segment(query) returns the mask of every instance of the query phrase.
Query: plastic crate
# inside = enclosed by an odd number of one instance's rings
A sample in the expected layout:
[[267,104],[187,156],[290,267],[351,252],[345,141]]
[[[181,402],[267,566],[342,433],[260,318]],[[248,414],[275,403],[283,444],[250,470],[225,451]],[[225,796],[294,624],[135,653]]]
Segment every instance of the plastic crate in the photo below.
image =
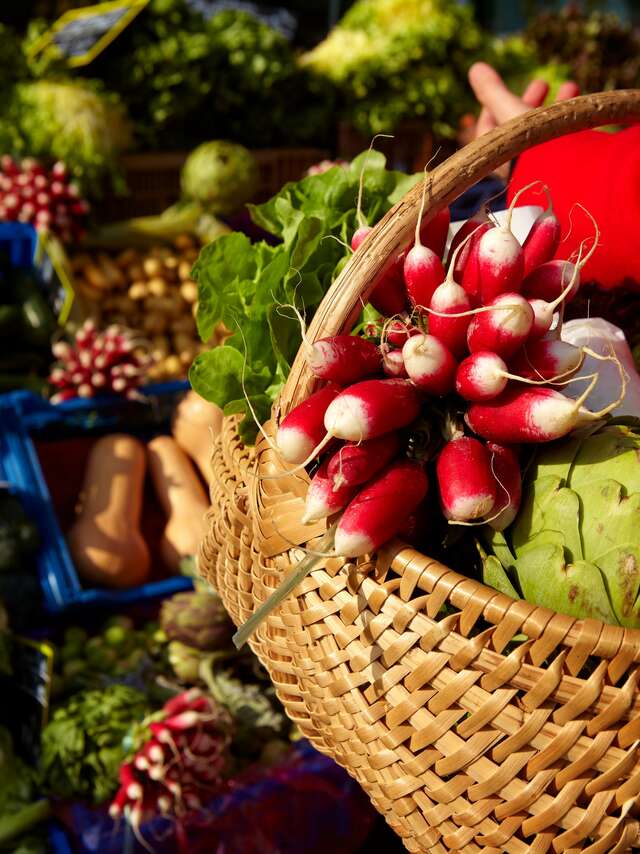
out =
[[34,227],[28,223],[12,222],[0,222],[0,257],[6,255],[12,267],[29,267],[33,266],[38,241],[37,233]]
[[177,400],[189,387],[185,381],[145,387],[146,402],[132,402],[113,397],[69,401],[55,406],[31,392],[20,391],[0,396],[0,480],[4,480],[22,501],[26,511],[38,526],[42,542],[38,558],[38,571],[47,609],[53,613],[79,607],[115,608],[193,588],[191,579],[180,575],[124,590],[113,590],[82,587],[59,523],[34,443],[34,438],[45,436],[49,439],[81,435],[99,435],[116,430],[131,433],[145,439],[157,434],[168,432],[170,414]]

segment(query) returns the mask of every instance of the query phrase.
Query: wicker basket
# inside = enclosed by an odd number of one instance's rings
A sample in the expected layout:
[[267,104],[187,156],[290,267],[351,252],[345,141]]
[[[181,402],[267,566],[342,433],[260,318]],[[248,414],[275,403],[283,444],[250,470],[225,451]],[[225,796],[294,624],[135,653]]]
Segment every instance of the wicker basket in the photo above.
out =
[[[314,745],[346,768],[360,783],[411,852],[533,852],[621,852],[639,844],[640,742],[640,632],[575,619],[501,595],[396,541],[368,560],[325,559],[254,635],[251,645],[267,668],[290,716]],[[217,587],[235,623],[243,623],[304,554],[292,544],[307,544],[326,530],[323,523],[309,529],[299,523],[306,488],[305,477],[257,480],[253,472],[277,473],[283,469],[264,440],[251,450],[240,443],[234,418],[229,418],[215,446],[210,529],[200,551],[199,569]],[[430,215],[487,173],[533,144],[588,127],[640,118],[640,90],[581,97],[516,119],[467,146],[430,175]],[[412,238],[422,188],[418,185],[383,219],[325,297],[308,332],[312,339],[349,329],[389,258]],[[299,355],[267,432],[272,432],[279,416],[309,394],[313,381]]]

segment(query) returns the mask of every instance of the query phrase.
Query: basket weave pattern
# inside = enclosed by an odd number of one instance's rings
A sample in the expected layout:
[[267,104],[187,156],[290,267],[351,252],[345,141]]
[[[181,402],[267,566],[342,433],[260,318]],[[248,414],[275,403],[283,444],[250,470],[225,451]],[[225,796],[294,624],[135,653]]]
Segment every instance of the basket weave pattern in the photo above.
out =
[[[640,790],[640,696],[639,689],[640,633],[587,620],[581,621],[509,598],[394,540],[373,557],[352,562],[325,556],[290,598],[258,628],[250,643],[268,670],[290,717],[318,749],[331,755],[358,780],[410,851],[526,854],[530,852],[621,852],[640,844],[638,801]],[[214,448],[209,532],[200,550],[199,569],[219,591],[234,621],[240,625],[271,594],[283,577],[326,529],[325,523],[304,527],[300,522],[308,480],[304,473],[276,479],[283,467],[264,438],[252,450],[240,444],[236,419],[227,419]],[[393,210],[376,229],[364,253],[372,264],[365,276],[343,274],[326,297],[309,331],[316,338],[332,323],[337,331],[350,323],[349,290],[370,291],[384,265],[380,245],[401,243],[414,223],[419,188],[402,208],[400,227]],[[580,111],[597,103],[605,117],[640,115],[640,92],[576,99],[569,129],[598,123],[594,118],[577,121]],[[311,383],[303,368],[295,366],[279,405],[284,412],[304,397]],[[488,161],[469,169],[458,185],[475,181]],[[450,200],[434,180],[436,203]],[[505,146],[508,156],[527,146],[524,137],[519,146]],[[263,429],[271,435],[276,427],[271,421]],[[547,127],[546,139],[561,132]]]

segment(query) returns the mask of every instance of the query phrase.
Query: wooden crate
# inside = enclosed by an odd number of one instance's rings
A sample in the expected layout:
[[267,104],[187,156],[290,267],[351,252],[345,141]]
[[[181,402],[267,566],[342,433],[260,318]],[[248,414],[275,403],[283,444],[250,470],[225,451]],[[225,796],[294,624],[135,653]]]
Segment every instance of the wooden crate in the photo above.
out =
[[[122,166],[129,191],[128,195],[120,196],[110,194],[93,206],[99,222],[105,223],[138,216],[157,215],[180,198],[180,172],[189,152],[173,152],[155,152],[130,154],[122,157]],[[277,193],[286,182],[300,179],[307,168],[329,156],[329,152],[323,149],[307,148],[261,149],[253,151],[260,170],[260,185],[255,201],[263,201]]]

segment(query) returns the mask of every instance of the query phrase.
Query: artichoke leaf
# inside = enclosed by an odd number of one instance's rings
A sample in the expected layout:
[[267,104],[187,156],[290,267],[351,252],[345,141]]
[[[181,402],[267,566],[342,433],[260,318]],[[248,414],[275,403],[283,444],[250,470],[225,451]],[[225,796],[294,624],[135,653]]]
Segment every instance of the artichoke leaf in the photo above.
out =
[[566,563],[564,548],[553,544],[547,544],[521,555],[516,562],[517,577],[525,599],[531,603],[540,605],[580,619],[591,618],[613,624],[619,624],[611,606],[603,577],[597,567],[583,560],[572,563]]
[[483,579],[484,583],[514,599],[519,599],[522,597],[516,591],[500,561],[495,556],[487,556],[483,561]]
[[[537,452],[529,469],[529,477],[532,483],[548,477],[558,478],[566,484],[575,459],[580,449],[584,437],[581,430],[567,437],[561,442],[544,446],[543,463],[540,462],[541,454]],[[590,425],[585,429],[590,430],[597,429],[594,425]]]
[[487,526],[485,536],[488,547],[492,550],[504,568],[508,569],[513,566],[515,562],[515,558],[502,531],[497,531]]
[[[608,478],[627,484],[633,474],[629,461],[629,455],[640,450],[640,438],[634,429],[623,425],[607,425],[594,435],[590,436],[588,443],[583,442],[575,459],[570,475],[569,484],[571,488],[580,493],[595,480],[601,480],[604,467]],[[640,478],[636,488],[640,489]]]
[[[530,551],[534,551],[544,546],[557,546],[564,549],[565,543],[564,536],[561,531],[553,530],[549,528],[541,531],[529,539],[517,552],[518,558]],[[515,566],[517,562],[517,558],[513,565]]]
[[511,541],[513,554],[518,554],[520,549],[545,527],[544,512],[545,505],[554,498],[557,493],[563,486],[561,478],[554,476],[538,478],[529,485],[527,499],[523,504],[514,523],[511,528]]
[[556,492],[545,501],[542,507],[544,522],[544,531],[561,531],[567,553],[567,560],[572,561],[585,559],[580,532],[581,508],[579,496],[571,489],[565,487]]
[[629,628],[640,628],[640,604],[638,600],[638,593],[640,586],[640,546],[628,544],[619,546],[599,557],[597,564],[604,577],[609,593],[611,605],[620,624]]
[[584,554],[585,558],[593,563],[600,564],[599,556],[623,544],[640,544],[640,492],[625,497],[623,485],[611,479],[602,479],[580,488],[581,516],[583,520],[581,532]]

